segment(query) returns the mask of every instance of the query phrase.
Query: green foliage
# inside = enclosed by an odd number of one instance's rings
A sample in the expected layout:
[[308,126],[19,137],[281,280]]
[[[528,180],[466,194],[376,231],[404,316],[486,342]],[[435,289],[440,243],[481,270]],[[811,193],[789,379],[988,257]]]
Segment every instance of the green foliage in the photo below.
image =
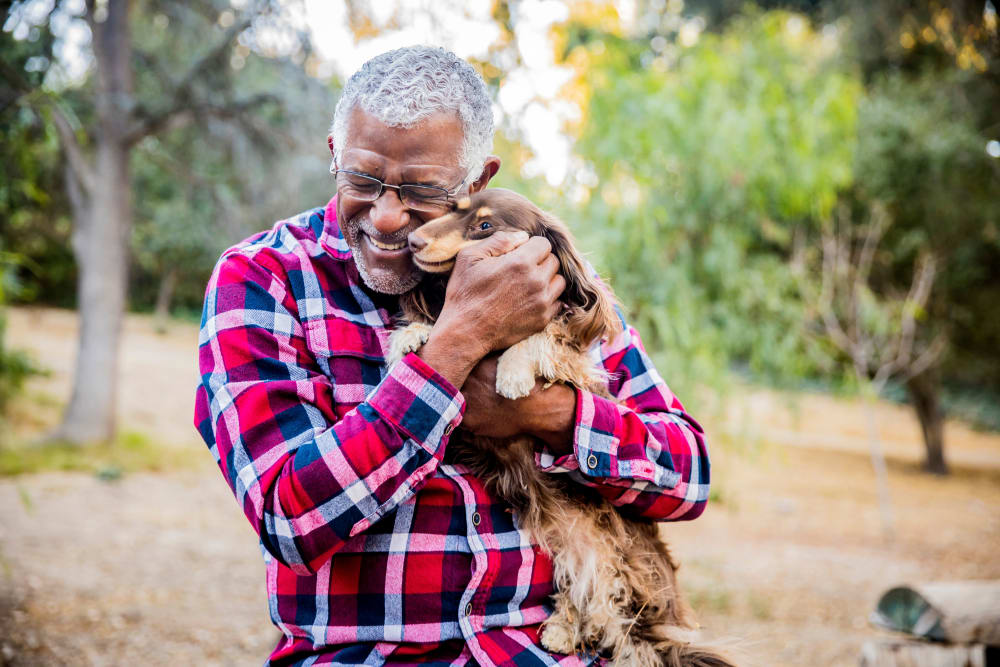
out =
[[168,446],[154,442],[141,433],[125,432],[112,443],[84,445],[65,443],[48,443],[43,446],[27,443],[0,443],[0,477],[5,477],[57,470],[90,472],[107,481],[113,480],[128,472],[157,471],[190,468],[194,459],[186,449]]
[[8,349],[5,341],[6,321],[4,306],[8,294],[16,293],[19,288],[17,283],[15,270],[21,261],[18,256],[3,250],[2,244],[0,244],[0,425],[3,424],[6,407],[9,400],[21,390],[25,379],[31,375],[39,372],[38,368],[23,351]]
[[[224,116],[192,110],[196,120],[143,139],[132,154],[135,211],[132,244],[135,266],[131,294],[134,308],[150,308],[164,279],[172,272],[178,281],[172,302],[183,311],[200,311],[206,281],[220,252],[240,239],[302,209],[324,203],[331,192],[325,168],[325,134],[334,91],[306,75],[300,60],[308,56],[308,49],[295,57],[269,57],[249,47],[249,38],[241,42],[217,62],[210,63],[212,74],[198,83],[215,89],[198,91],[202,99],[217,99],[218,108],[234,105],[234,100],[260,99],[256,104]],[[136,65],[136,94],[152,109],[169,106],[175,101],[165,96],[164,79],[188,70],[208,45],[219,41],[221,34],[214,12],[202,13],[176,4],[146,1],[144,11],[134,13],[136,49],[141,59]],[[229,2],[219,2],[215,10],[220,13],[230,9]]]
[[732,22],[721,35],[705,35],[695,46],[681,50],[673,66],[635,67],[636,57],[605,48],[594,64],[590,80],[592,96],[578,150],[597,177],[581,216],[590,223],[591,246],[602,248],[600,262],[652,350],[660,351],[663,371],[676,383],[720,375],[733,361],[747,364],[754,373],[783,377],[801,376],[820,361],[802,333],[802,310],[788,262],[796,248],[833,208],[839,191],[851,182],[859,80],[827,55],[833,49],[799,17],[783,12],[753,13]]
[[[187,103],[186,113],[136,144],[131,154],[134,218],[129,294],[134,308],[150,310],[165,276],[173,270],[177,278],[174,302],[184,311],[199,311],[207,278],[221,250],[278,219],[325,202],[332,190],[325,166],[328,161],[325,140],[335,88],[307,75],[311,51],[306,38],[281,20],[281,4],[259,3],[253,8],[265,11],[232,47],[217,49],[227,31],[222,25],[244,19],[228,0],[213,0],[195,5],[157,0],[139,0],[131,10],[136,103],[148,117]],[[16,300],[66,306],[74,306],[76,269],[71,247],[72,216],[64,179],[65,159],[51,121],[31,103],[42,97],[52,98],[83,131],[77,133],[89,155],[88,132],[93,126],[93,72],[77,83],[54,85],[45,75],[51,63],[54,38],[47,20],[33,27],[29,39],[16,40],[10,32],[0,32],[0,51],[7,66],[0,77],[0,215],[0,242],[25,258],[17,272],[23,287]],[[11,71],[35,91],[25,96],[6,86]],[[172,94],[187,76],[192,84],[179,99]],[[61,22],[82,20],[63,13]],[[267,40],[285,45],[274,49]]]
[[[0,152],[0,246],[18,255],[17,266],[6,265],[9,279],[17,279],[18,289],[5,295],[11,301],[31,301],[37,299],[60,305],[72,304],[75,272],[69,241],[70,227],[69,205],[64,193],[63,174],[58,138],[50,123],[26,104],[26,98],[6,85],[4,77],[0,77]],[[16,41],[9,32],[0,31],[0,59],[33,87],[40,85],[49,67],[54,38],[45,25],[31,29],[29,39]]]
[[[878,276],[884,289],[900,289],[917,255],[930,250],[938,257],[939,270],[927,315],[928,331],[946,333],[952,348],[942,365],[946,380],[961,385],[979,385],[994,392],[1000,390],[1000,315],[995,306],[1000,297],[1000,163],[984,151],[989,135],[978,128],[980,110],[968,88],[975,85],[977,74],[952,70],[925,69],[916,74],[894,72],[875,77],[859,107],[860,127],[856,161],[857,181],[851,195],[855,202],[881,200],[888,208],[894,223],[883,245],[887,269]],[[996,103],[1000,103],[1000,91],[996,92]]]

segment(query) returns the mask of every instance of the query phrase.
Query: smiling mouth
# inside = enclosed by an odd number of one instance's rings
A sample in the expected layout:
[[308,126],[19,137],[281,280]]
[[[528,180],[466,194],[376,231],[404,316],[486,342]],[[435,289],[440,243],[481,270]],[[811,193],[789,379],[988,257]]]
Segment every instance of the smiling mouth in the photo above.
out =
[[401,250],[407,247],[407,241],[405,240],[395,243],[388,243],[382,242],[369,235],[366,235],[372,245],[379,249],[387,251],[396,251]]

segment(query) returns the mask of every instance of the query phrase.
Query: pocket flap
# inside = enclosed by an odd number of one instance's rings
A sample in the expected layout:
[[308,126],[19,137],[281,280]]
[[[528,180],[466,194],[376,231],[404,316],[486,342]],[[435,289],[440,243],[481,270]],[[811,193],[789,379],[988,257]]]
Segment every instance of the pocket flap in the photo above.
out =
[[308,347],[317,357],[348,356],[381,363],[385,362],[385,352],[388,348],[388,339],[389,331],[383,327],[363,327],[344,319],[335,317],[325,317],[306,322],[304,326]]

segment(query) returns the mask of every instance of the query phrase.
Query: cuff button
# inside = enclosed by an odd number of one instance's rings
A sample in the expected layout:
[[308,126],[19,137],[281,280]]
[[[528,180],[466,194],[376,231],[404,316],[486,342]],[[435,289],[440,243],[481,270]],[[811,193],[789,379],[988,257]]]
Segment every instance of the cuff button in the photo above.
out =
[[595,469],[598,464],[598,459],[594,454],[590,454],[587,459],[587,466],[591,469]]

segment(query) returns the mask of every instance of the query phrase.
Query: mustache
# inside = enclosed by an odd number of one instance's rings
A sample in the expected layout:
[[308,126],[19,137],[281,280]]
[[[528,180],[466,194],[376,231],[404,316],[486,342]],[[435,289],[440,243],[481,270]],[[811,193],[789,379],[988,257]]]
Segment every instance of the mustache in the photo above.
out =
[[352,230],[355,237],[359,238],[361,233],[377,238],[382,242],[391,243],[406,241],[410,233],[422,225],[420,222],[412,223],[388,235],[379,231],[371,224],[370,220],[364,212],[349,219],[347,227]]

